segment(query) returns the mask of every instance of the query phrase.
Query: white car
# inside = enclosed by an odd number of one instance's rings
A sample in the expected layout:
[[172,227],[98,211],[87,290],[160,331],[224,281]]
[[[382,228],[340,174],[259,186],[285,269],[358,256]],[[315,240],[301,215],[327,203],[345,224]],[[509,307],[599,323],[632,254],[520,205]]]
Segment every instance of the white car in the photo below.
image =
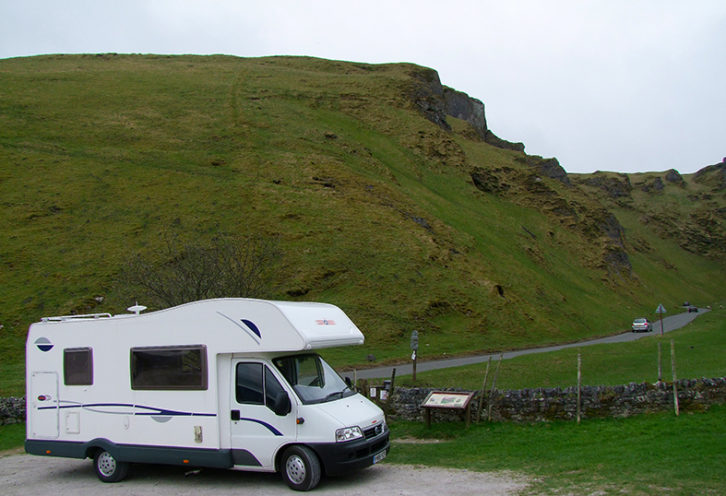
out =
[[648,319],[644,318],[636,318],[632,324],[632,332],[652,332],[652,326]]

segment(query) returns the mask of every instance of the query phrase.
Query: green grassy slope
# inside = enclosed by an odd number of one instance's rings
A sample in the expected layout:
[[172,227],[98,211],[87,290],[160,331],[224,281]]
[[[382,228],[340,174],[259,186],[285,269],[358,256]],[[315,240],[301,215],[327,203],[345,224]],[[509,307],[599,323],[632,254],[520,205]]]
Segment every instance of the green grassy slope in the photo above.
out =
[[[166,237],[207,241],[218,233],[278,236],[284,255],[271,298],[327,301],[340,305],[367,335],[365,346],[327,353],[337,365],[363,364],[371,352],[381,361],[405,358],[411,329],[427,334],[432,355],[503,349],[579,339],[626,327],[635,314],[650,314],[659,302],[672,306],[687,298],[703,306],[723,299],[723,262],[683,250],[678,243],[644,226],[636,235],[649,238],[651,250],[627,249],[634,267],[634,276],[613,277],[590,262],[600,256],[599,247],[571,226],[539,209],[534,195],[525,203],[480,191],[472,185],[471,168],[507,167],[525,176],[532,174],[519,152],[499,149],[473,138],[467,123],[450,118],[454,131],[448,133],[425,118],[412,101],[422,68],[405,64],[375,66],[298,57],[251,58],[185,56],[62,55],[0,60],[0,324],[0,362],[3,368],[0,395],[22,391],[22,349],[27,325],[42,316],[91,311],[121,312],[134,301],[116,281],[120,269],[133,254],[160,258]],[[600,206],[594,196],[544,177],[538,180],[567,201]]]

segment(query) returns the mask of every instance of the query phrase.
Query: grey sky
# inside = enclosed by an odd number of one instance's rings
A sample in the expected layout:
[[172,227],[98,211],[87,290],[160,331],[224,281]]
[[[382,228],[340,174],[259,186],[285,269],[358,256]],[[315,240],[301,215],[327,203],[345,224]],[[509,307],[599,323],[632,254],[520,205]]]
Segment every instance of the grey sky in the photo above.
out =
[[685,174],[722,160],[726,152],[726,4],[723,0],[606,0],[418,1],[370,0],[363,2],[332,1],[128,0],[117,2],[98,0],[0,0],[0,58],[53,53],[218,53],[242,56],[299,55],[375,63],[412,62],[438,70],[443,83],[485,102],[488,126],[503,139],[525,142],[527,153],[557,157],[568,172],[616,171],[631,172],[675,169]]

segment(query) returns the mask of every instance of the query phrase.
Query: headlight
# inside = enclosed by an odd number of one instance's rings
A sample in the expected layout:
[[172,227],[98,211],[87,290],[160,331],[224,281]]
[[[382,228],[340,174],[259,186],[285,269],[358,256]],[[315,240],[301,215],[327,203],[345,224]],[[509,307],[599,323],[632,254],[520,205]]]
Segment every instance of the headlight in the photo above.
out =
[[336,442],[343,442],[352,440],[357,439],[363,437],[363,434],[359,426],[354,426],[352,427],[347,427],[340,429],[336,429]]

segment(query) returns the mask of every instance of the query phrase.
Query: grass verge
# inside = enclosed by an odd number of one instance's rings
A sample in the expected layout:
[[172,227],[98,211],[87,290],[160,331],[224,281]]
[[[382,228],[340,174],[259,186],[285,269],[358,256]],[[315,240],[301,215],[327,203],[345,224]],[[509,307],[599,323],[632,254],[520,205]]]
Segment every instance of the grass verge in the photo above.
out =
[[9,450],[16,450],[22,448],[24,444],[26,432],[25,429],[25,423],[16,423],[14,424],[0,425],[0,456],[2,456],[3,452]]
[[406,422],[391,422],[392,438],[439,439],[435,444],[395,443],[388,459],[390,463],[438,466],[483,471],[513,471],[531,477],[533,482],[523,494],[610,494],[647,495],[726,494],[726,479],[722,478],[726,460],[726,405],[716,405],[707,412],[676,416],[664,413],[620,419],[594,419],[578,424],[571,422],[557,422],[526,425],[509,423],[477,424],[467,429],[461,423],[438,423],[427,429],[422,423]]
[[[500,389],[517,389],[543,387],[564,387],[577,385],[577,352],[582,354],[582,385],[614,385],[635,382],[655,382],[658,378],[658,342],[661,341],[662,380],[670,381],[672,377],[670,349],[670,340],[674,341],[677,378],[721,377],[726,375],[726,361],[723,356],[726,345],[726,309],[717,309],[703,315],[682,329],[667,334],[661,338],[656,333],[633,342],[614,344],[604,344],[524,356],[502,361],[497,377],[496,387]],[[404,386],[454,387],[469,390],[481,389],[487,363],[418,373],[415,384],[410,375],[397,377],[397,384]],[[495,374],[496,360],[492,360],[487,386],[490,387]]]

